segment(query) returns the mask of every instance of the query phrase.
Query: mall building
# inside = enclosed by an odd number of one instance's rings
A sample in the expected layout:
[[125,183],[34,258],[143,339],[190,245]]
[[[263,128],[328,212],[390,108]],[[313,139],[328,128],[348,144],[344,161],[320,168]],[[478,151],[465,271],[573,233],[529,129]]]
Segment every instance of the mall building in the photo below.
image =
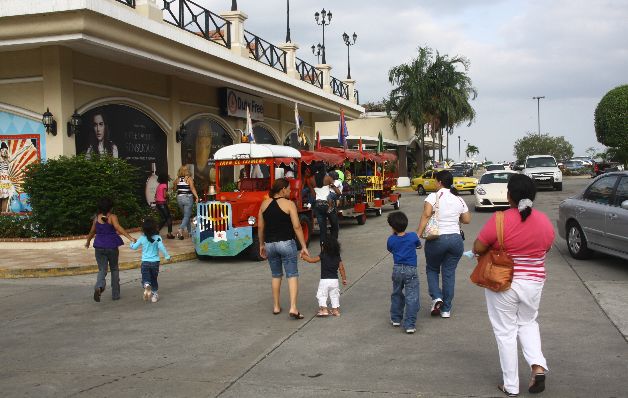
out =
[[[331,75],[331,64],[313,65],[298,57],[298,45],[294,43],[272,43],[245,29],[247,16],[235,3],[224,1],[225,12],[207,10],[188,0],[2,0],[0,8],[0,143],[7,151],[14,194],[20,195],[22,169],[30,162],[64,155],[108,153],[140,166],[148,178],[154,170],[174,175],[181,164],[192,164],[199,191],[206,191],[213,178],[212,154],[223,146],[240,142],[248,107],[254,124],[254,135],[257,142],[312,148],[316,123],[337,121],[342,108],[348,120],[357,118],[365,111],[358,103],[354,80],[340,80]],[[306,140],[295,132],[295,103]],[[277,14],[278,23],[284,19]]]

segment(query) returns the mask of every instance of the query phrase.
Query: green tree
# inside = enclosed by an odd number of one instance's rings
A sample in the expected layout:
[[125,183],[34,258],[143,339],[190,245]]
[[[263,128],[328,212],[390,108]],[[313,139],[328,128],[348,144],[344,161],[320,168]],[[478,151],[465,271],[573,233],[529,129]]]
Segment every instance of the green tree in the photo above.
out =
[[552,155],[558,161],[571,158],[573,155],[573,145],[567,141],[563,136],[555,137],[545,134],[539,135],[535,133],[529,133],[524,137],[519,139],[515,142],[514,149],[514,154],[517,159],[517,163],[523,163],[528,155]]
[[479,154],[479,150],[478,147],[469,143],[468,142],[467,147],[465,150],[466,157],[471,157],[474,155]]
[[[616,148],[619,153],[628,152],[628,85],[622,85],[611,90],[604,96],[597,106],[594,114],[595,122],[595,129],[597,140],[605,146]],[[622,156],[620,156],[625,165],[628,161]]]

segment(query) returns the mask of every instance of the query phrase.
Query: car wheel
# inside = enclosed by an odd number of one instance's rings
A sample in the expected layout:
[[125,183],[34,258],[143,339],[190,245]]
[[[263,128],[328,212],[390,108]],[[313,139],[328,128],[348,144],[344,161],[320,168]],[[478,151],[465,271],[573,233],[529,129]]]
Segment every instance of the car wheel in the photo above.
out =
[[263,261],[264,259],[260,254],[260,249],[259,238],[256,232],[258,231],[254,231],[252,244],[248,249],[248,256],[251,261]]
[[419,196],[422,196],[426,194],[426,192],[423,186],[421,185],[419,185],[417,189],[417,192]]
[[356,218],[358,225],[364,225],[367,219],[366,214],[362,214]]
[[382,214],[382,208],[378,208],[375,214],[377,215],[375,216],[381,216]]
[[572,221],[568,224],[567,229],[567,243],[568,249],[572,257],[576,259],[585,259],[591,257],[592,251],[588,247],[585,236],[581,228],[577,223]]
[[554,186],[555,190],[558,191],[562,191],[563,189],[563,183],[561,182],[559,183],[555,183]]
[[[311,219],[311,218],[304,214],[299,215],[299,219],[303,233],[304,238],[306,245],[306,247],[309,247],[310,242],[310,238],[313,228],[313,223]],[[298,249],[301,250],[300,245],[297,241],[297,243]]]
[[400,208],[400,199],[398,199],[397,202],[396,201],[393,205],[393,207],[395,210],[399,210]]

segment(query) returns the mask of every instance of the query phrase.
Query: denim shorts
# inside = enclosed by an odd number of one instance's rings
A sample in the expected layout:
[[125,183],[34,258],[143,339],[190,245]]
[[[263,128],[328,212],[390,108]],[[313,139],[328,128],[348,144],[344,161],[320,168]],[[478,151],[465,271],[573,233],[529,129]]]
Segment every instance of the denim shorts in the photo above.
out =
[[272,275],[273,278],[282,278],[284,269],[285,269],[286,277],[289,278],[299,276],[297,265],[298,253],[296,243],[294,239],[291,240],[265,243],[266,252]]

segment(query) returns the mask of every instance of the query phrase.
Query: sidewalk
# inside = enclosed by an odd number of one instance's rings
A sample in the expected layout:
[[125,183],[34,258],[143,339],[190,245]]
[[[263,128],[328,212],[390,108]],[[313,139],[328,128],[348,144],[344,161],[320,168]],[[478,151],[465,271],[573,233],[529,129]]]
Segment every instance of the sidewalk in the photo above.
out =
[[[85,249],[85,238],[80,239],[49,242],[0,242],[0,250],[2,254],[0,261],[0,278],[8,279],[75,275],[93,273],[98,271],[93,248]],[[170,263],[184,261],[196,258],[195,252],[191,239],[187,238],[183,240],[176,240],[164,239],[164,243],[171,257]],[[129,248],[127,239],[123,238],[125,246],[120,247],[119,267],[121,271],[140,267],[141,261],[141,251],[133,251]],[[132,232],[132,236],[139,237],[141,232]]]

